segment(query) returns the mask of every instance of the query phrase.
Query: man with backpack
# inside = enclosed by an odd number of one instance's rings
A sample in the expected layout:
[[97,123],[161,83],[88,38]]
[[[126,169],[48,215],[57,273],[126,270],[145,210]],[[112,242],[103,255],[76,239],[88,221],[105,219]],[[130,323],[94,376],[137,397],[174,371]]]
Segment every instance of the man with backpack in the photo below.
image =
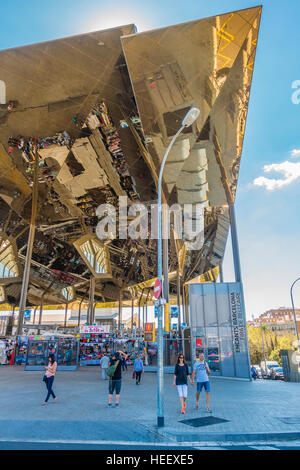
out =
[[122,371],[121,360],[123,356],[126,360],[128,356],[120,350],[115,353],[113,353],[109,363],[109,367],[107,371],[107,375],[109,379],[109,393],[108,398],[109,400],[108,407],[112,407],[112,401],[114,390],[116,394],[115,401],[115,407],[118,407],[122,381]]
[[193,366],[192,381],[193,385],[196,377],[197,384],[196,401],[196,408],[199,408],[199,403],[200,393],[203,387],[204,387],[206,394],[206,412],[211,413],[212,411],[209,406],[210,392],[210,384],[208,376],[210,374],[210,370],[206,361],[205,362],[204,354],[200,352],[199,356],[199,360],[196,360]]

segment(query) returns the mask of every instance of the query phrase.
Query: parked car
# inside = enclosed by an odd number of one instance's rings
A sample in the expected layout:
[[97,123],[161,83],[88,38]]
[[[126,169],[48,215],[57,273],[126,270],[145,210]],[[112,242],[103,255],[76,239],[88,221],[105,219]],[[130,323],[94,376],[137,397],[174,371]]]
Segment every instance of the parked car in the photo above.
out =
[[279,367],[277,369],[277,367],[272,369],[272,379],[275,380],[284,380],[283,368]]
[[261,363],[261,367],[263,371],[264,377],[269,379],[273,378],[271,377],[272,373],[271,374],[271,369],[275,368],[279,368],[281,366],[275,361],[262,361]]

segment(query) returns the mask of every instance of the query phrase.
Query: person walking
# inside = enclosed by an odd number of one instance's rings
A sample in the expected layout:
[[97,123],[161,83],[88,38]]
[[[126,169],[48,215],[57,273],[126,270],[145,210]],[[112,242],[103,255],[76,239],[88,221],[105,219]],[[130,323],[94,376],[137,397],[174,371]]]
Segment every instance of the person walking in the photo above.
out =
[[251,374],[253,379],[256,380],[258,376],[256,369],[252,364],[251,369]]
[[177,385],[177,389],[181,406],[181,414],[185,414],[186,408],[186,402],[188,390],[188,385],[187,381],[189,380],[192,386],[193,384],[190,376],[189,369],[187,365],[183,353],[179,353],[177,362],[175,366],[174,375],[173,386]]
[[53,403],[57,402],[57,398],[54,393],[52,389],[57,366],[57,361],[56,363],[55,357],[53,353],[50,353],[48,359],[49,361],[48,366],[44,366],[45,371],[46,369],[45,378],[45,382],[47,390],[48,391],[47,396],[45,400],[46,401],[42,403],[42,406],[47,405],[51,394],[53,398]]
[[108,407],[112,407],[112,401],[114,390],[116,394],[115,401],[115,407],[118,407],[122,381],[122,373],[121,360],[123,356],[127,360],[127,355],[121,351],[117,351],[117,352],[113,354],[110,360],[108,369],[107,374],[109,377],[109,390],[108,401],[109,399]]
[[192,381],[194,385],[195,377],[196,376],[197,385],[196,400],[196,408],[199,408],[199,403],[200,393],[204,387],[206,394],[206,412],[211,413],[212,411],[209,405],[210,395],[210,385],[209,378],[210,370],[206,361],[205,362],[204,354],[200,352],[198,361],[196,360],[193,366]]
[[141,380],[141,375],[144,370],[143,362],[141,358],[141,355],[138,355],[136,359],[134,361],[134,366],[133,364],[135,375],[136,381],[136,385],[139,385]]
[[[123,358],[122,356],[121,361],[122,369],[123,373],[125,370],[125,368],[127,372],[127,362],[124,356]],[[123,354],[125,354],[126,357],[127,357],[126,353],[124,351]]]
[[102,371],[102,379],[104,380],[108,380],[107,373],[108,366],[109,362],[109,357],[105,352],[104,354],[100,360],[100,364]]

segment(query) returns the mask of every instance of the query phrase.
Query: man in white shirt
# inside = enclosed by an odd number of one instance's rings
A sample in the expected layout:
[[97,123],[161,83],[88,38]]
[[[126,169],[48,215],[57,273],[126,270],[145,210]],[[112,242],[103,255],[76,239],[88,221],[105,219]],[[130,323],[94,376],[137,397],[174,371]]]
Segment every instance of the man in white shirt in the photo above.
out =
[[197,359],[193,366],[192,380],[192,384],[194,384],[195,376],[196,376],[197,385],[196,402],[196,408],[199,408],[199,403],[200,393],[203,387],[204,387],[206,394],[206,412],[211,413],[212,411],[209,406],[210,386],[208,375],[210,374],[210,370],[206,361],[205,362],[204,354],[200,353],[198,362]]
[[102,357],[100,361],[100,363],[102,370],[102,378],[103,380],[107,380],[107,372],[109,361],[109,356],[105,353]]

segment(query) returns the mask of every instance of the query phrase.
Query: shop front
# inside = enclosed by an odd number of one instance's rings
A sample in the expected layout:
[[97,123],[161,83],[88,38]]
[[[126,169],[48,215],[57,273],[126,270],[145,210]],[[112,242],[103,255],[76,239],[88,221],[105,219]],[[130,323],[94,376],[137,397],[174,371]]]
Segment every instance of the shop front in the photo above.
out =
[[43,366],[48,365],[48,357],[50,353],[54,354],[58,365],[56,370],[76,370],[78,365],[79,338],[69,335],[59,335],[32,336],[28,337],[28,342],[25,366],[25,370],[44,370]]
[[110,326],[108,325],[98,326],[80,326],[80,345],[79,362],[80,366],[87,366],[100,365],[100,361],[102,356],[111,352],[113,344],[113,338],[110,332]]

